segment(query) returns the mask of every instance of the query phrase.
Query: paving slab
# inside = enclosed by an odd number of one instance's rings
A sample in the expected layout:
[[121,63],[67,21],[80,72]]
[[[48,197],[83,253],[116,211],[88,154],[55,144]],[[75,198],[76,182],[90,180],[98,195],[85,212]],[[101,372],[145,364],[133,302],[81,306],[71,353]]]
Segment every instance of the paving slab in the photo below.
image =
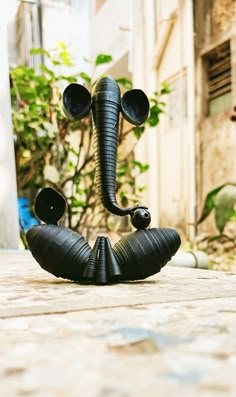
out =
[[143,281],[104,286],[93,286],[83,285],[56,278],[41,269],[28,252],[0,251],[0,397],[26,396],[39,397],[75,397],[79,396],[98,397],[167,397],[195,397],[236,396],[236,274],[167,266],[158,274]]

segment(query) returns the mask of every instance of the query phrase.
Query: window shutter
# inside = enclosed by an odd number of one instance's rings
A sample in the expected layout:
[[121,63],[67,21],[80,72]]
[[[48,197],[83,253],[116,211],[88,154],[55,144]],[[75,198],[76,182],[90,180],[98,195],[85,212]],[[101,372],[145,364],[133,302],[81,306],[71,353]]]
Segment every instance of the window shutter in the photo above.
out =
[[207,55],[208,61],[208,100],[210,101],[214,99],[231,91],[231,67],[230,46],[228,42],[218,47]]

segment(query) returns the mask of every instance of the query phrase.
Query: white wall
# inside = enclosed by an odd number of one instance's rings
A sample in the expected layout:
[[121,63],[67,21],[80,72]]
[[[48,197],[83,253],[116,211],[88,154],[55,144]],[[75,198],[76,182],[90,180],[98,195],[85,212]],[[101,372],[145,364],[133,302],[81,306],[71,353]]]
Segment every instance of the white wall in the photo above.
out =
[[13,138],[11,119],[10,89],[9,84],[8,54],[7,47],[6,20],[2,14],[3,18],[0,17],[0,55],[1,59],[0,68],[0,73],[1,77],[0,82],[0,124],[1,128],[0,137],[0,214],[0,248],[19,248],[19,229],[17,205],[17,196],[16,183],[15,164]]
[[94,60],[98,54],[110,54],[113,58],[113,62],[108,65],[101,65],[95,69],[95,77],[99,76],[103,73],[109,71],[113,78],[124,77],[130,77],[128,66],[129,61],[127,55],[130,48],[130,28],[131,6],[131,0],[110,0],[105,2],[97,14],[93,18],[91,29],[92,41],[92,52]]
[[[155,37],[155,0],[133,0],[132,19],[132,42],[131,46],[132,56],[133,83],[135,88],[139,88],[143,90],[149,98],[157,88],[157,79],[154,61]],[[158,194],[159,190],[158,171],[158,140],[157,127],[153,127],[145,130],[145,134],[141,138],[135,151],[135,155],[138,160],[149,164],[149,171],[137,178],[136,183],[141,186],[145,185],[147,187],[144,196],[144,202],[148,207],[150,211],[152,219],[151,226],[156,227],[159,225],[159,199]]]
[[[163,3],[152,0],[133,0],[133,24],[134,28],[133,53],[133,74],[135,86],[140,85],[147,94],[151,95],[154,91],[159,89],[161,82],[166,81],[172,87],[172,93],[162,99],[167,102],[167,114],[160,117],[160,123],[157,128],[151,128],[142,138],[136,151],[136,156],[150,164],[149,172],[145,176],[147,187],[146,202],[150,209],[153,220],[153,225],[176,227],[181,234],[193,238],[194,232],[195,196],[195,171],[194,145],[190,138],[194,137],[193,114],[193,94],[190,89],[193,84],[193,78],[189,62],[193,63],[193,34],[190,15],[192,0],[169,0]],[[169,117],[173,115],[173,121]]]
[[168,113],[160,123],[159,134],[159,151],[158,155],[159,159],[160,205],[159,209],[161,222],[162,225],[167,224],[175,226],[186,236],[193,238],[194,234],[195,210],[195,183],[194,126],[194,91],[190,88],[194,86],[193,73],[192,69],[194,60],[192,51],[193,45],[193,28],[191,24],[191,0],[179,1],[175,17],[164,47],[161,58],[156,60],[158,64],[158,78],[160,82],[165,81],[169,84],[172,91],[167,97],[167,107]]
[[[84,58],[91,59],[91,0],[41,0],[42,24],[42,44],[44,48],[48,50],[55,47],[57,42],[62,42],[66,44],[73,56],[74,60],[75,68],[71,68],[71,73],[78,71],[78,67],[82,71],[91,74],[91,64],[84,61]],[[8,9],[8,38],[9,60],[11,66],[14,66],[19,63],[19,60],[17,44],[16,17],[19,6],[19,0],[8,0],[10,1]]]

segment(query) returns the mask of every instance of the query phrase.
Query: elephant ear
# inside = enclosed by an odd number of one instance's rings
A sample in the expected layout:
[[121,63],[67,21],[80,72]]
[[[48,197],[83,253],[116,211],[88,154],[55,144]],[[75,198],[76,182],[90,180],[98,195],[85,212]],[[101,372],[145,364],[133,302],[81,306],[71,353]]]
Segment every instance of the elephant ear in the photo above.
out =
[[35,213],[39,219],[47,224],[56,224],[62,217],[65,211],[66,206],[66,202],[63,196],[59,193],[50,187],[42,188],[38,194],[35,201]]
[[69,119],[74,120],[74,119],[79,120],[86,116],[91,108],[92,102],[91,94],[89,92],[83,85],[72,83],[64,90],[62,100],[63,105],[63,109],[66,115]]
[[132,124],[136,125],[140,125],[141,124],[147,119],[149,112],[149,101],[146,95],[142,90],[138,89],[133,89],[131,90],[126,92],[121,99],[121,110],[123,115],[126,120]]

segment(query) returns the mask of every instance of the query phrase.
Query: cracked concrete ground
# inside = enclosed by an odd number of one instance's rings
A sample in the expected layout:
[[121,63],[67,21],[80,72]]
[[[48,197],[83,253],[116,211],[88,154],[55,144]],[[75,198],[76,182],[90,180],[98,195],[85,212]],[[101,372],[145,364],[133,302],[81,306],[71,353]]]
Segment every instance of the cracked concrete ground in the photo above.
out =
[[0,396],[7,397],[29,396],[36,397],[76,397],[80,396],[93,397],[167,397],[200,397],[236,396],[236,274],[166,266],[159,274],[141,282],[123,283],[110,286],[94,286],[82,285],[56,278],[42,270],[28,252],[0,252]]

